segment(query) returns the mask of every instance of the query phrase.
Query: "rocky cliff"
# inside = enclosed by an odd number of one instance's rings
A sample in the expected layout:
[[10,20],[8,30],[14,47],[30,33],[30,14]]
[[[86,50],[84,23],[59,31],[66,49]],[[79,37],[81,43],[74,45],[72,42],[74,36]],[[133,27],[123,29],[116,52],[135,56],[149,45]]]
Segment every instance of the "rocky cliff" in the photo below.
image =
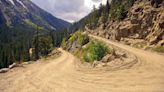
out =
[[[90,30],[89,32],[106,38],[109,39],[121,41],[127,41],[127,39],[131,40],[131,43],[136,40],[141,40],[145,42],[147,46],[148,45],[164,45],[164,1],[162,0],[136,0],[133,5],[129,9],[126,17],[122,20],[117,21],[115,20],[110,19],[107,24],[107,27],[103,28],[101,24],[99,27],[98,27],[93,31]],[[89,30],[88,28],[87,30]]]

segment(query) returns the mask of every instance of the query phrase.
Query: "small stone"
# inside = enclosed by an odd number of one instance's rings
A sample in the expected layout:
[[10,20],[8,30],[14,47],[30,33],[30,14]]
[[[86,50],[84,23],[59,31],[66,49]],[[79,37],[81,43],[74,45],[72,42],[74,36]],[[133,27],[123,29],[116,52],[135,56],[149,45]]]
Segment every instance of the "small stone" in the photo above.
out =
[[93,67],[95,67],[99,64],[103,62],[100,61],[94,61],[93,63]]

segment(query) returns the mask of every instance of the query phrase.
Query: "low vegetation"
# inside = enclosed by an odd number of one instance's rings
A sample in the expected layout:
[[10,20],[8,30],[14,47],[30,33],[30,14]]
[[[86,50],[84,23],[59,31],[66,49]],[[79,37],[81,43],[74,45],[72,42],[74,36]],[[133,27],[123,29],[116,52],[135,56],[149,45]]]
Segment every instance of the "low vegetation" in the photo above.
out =
[[164,53],[164,46],[156,46],[153,50],[157,52]]
[[84,34],[80,34],[78,38],[78,43],[82,46],[88,43],[89,42],[89,38],[88,35]]
[[108,50],[107,46],[104,46],[106,45],[100,42],[94,41],[92,41],[88,44],[87,44],[86,48],[82,49],[84,50],[83,53],[84,51],[83,57],[84,61],[88,62],[92,62],[96,60],[98,61],[102,59],[108,52]]
[[[105,55],[109,53],[109,50],[105,44],[101,42],[94,40],[91,41],[88,36],[87,34],[83,34],[82,32],[78,31],[77,32],[73,34],[68,38],[66,38],[68,39],[64,38],[62,43],[61,46],[64,49],[70,51],[75,51],[72,53],[83,61],[92,63],[92,62],[96,60],[98,61],[102,59]],[[77,45],[75,46],[74,48],[73,44]],[[76,46],[78,47],[79,48],[76,48]],[[81,46],[79,47],[77,46]]]
[[73,44],[75,42],[79,43],[77,44],[81,46],[82,46],[88,43],[89,42],[89,38],[88,35],[84,34],[83,35],[81,31],[79,31],[75,32],[75,33],[70,35],[69,37],[65,38],[63,38],[63,40],[61,44],[61,46],[64,50],[65,48],[66,50],[68,43]]

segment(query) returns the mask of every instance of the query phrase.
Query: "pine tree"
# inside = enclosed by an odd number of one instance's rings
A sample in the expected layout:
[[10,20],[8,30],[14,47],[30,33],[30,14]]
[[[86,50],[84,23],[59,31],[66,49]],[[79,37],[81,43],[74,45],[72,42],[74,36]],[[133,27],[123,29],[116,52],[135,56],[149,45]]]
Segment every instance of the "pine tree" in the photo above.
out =
[[34,43],[35,53],[35,58],[36,60],[39,59],[39,40],[38,42],[39,38],[39,32],[38,27],[37,25],[36,36],[34,39]]
[[108,0],[107,1],[107,2],[105,6],[103,7],[102,16],[102,21],[104,25],[104,29],[106,26],[106,22],[108,21],[109,17],[110,5]]
[[103,7],[102,3],[100,3],[99,10],[99,16],[103,15],[102,14],[103,9],[104,5]]

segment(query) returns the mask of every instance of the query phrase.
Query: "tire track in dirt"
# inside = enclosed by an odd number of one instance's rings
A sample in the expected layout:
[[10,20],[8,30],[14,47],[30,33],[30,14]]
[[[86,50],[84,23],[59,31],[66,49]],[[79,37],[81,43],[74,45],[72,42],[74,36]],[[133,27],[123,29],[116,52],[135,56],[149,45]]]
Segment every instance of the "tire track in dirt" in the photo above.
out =
[[62,53],[61,57],[47,61],[45,61],[49,63],[39,62],[35,63],[24,67],[25,68],[16,68],[9,72],[4,74],[0,74],[0,92],[164,92],[164,57],[160,55],[153,53],[141,50],[124,45],[101,38],[100,37],[92,36],[93,37],[97,39],[101,40],[108,44],[116,46],[129,52],[135,55],[139,60],[140,61],[128,68],[121,70],[113,71],[109,71],[101,69],[95,69],[95,70],[90,68],[86,69],[83,68],[85,67],[78,67],[76,63],[78,60],[72,55],[67,52],[62,50],[63,49],[59,49]]

